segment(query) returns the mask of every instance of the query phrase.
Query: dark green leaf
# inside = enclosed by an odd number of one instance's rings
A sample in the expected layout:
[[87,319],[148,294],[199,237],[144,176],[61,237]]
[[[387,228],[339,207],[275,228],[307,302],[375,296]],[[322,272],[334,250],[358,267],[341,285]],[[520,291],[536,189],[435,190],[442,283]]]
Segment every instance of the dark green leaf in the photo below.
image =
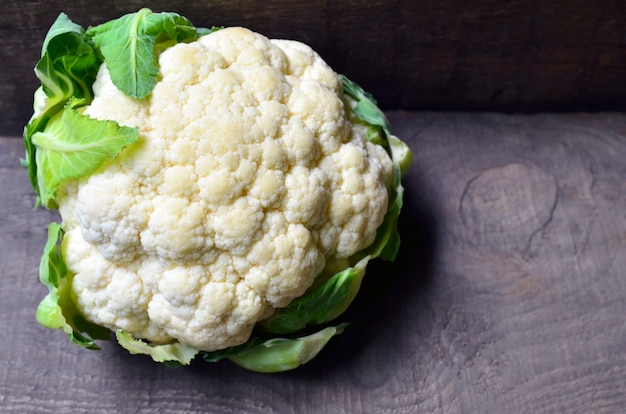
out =
[[225,27],[222,26],[214,26],[210,28],[196,28],[197,33],[198,37],[204,36],[211,33],[221,30]]
[[363,251],[356,254],[355,259],[369,255],[373,258],[379,257],[385,260],[394,261],[400,246],[400,237],[397,224],[403,201],[404,190],[400,179],[408,172],[412,159],[410,148],[398,138],[391,134],[391,127],[384,113],[377,107],[376,102],[372,95],[364,91],[361,87],[344,76],[340,75],[345,94],[355,101],[352,110],[357,119],[369,126],[367,133],[368,140],[386,149],[390,156],[394,165],[392,182],[388,190],[389,206],[383,222],[377,231],[377,236],[373,244]]
[[278,310],[269,318],[262,323],[263,328],[268,332],[275,334],[283,334],[297,332],[312,324],[321,324],[332,320],[341,315],[349,306],[357,294],[366,271],[366,267],[370,257],[368,256],[358,262],[355,266],[347,268],[333,276],[319,286],[309,291],[293,301],[286,307]]
[[373,96],[365,91],[358,85],[350,80],[345,75],[339,75],[343,85],[345,93],[354,100],[356,101],[356,105],[353,109],[354,114],[360,119],[366,123],[373,126],[378,126],[384,129],[387,134],[391,134],[391,127],[384,113],[378,108],[377,103]]
[[[202,352],[202,356],[205,361],[213,363],[223,360],[235,355],[242,354],[257,347],[261,345],[266,341],[257,336],[251,337],[248,341],[241,345],[230,347],[223,349],[211,352]],[[269,341],[273,341],[273,339]]]

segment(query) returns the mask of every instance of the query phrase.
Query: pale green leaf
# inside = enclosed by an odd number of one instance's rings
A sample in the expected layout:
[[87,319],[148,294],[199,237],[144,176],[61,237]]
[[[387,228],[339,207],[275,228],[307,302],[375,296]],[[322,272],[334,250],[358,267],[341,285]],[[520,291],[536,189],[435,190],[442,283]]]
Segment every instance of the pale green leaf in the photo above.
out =
[[226,357],[234,363],[246,369],[253,371],[267,373],[283,372],[294,369],[309,362],[318,355],[320,351],[324,348],[332,337],[342,332],[347,324],[343,324],[338,326],[325,328],[313,334],[298,338],[288,339],[278,338],[267,340],[248,350],[237,354]]
[[41,203],[45,206],[49,206],[55,195],[57,188],[64,180],[88,176],[117,155],[128,145],[136,141],[138,137],[137,128],[122,127],[113,121],[100,121],[81,114],[77,108],[81,101],[71,100],[65,109],[50,120],[44,131],[35,132],[32,136],[32,142],[36,147],[37,179]]
[[156,362],[166,363],[171,362],[177,363],[181,365],[189,365],[191,360],[198,354],[199,350],[189,345],[176,342],[172,344],[152,345],[135,338],[129,333],[122,330],[116,330],[116,339],[120,345],[132,354],[141,354],[150,356]]
[[37,321],[42,325],[49,328],[63,330],[73,343],[91,349],[100,349],[93,339],[108,339],[110,332],[104,328],[87,322],[78,310],[71,297],[71,281],[72,275],[68,271],[63,261],[59,245],[63,237],[63,232],[61,226],[53,221],[48,227],[48,238],[40,262],[40,281],[48,288],[49,292],[39,304],[36,314]]

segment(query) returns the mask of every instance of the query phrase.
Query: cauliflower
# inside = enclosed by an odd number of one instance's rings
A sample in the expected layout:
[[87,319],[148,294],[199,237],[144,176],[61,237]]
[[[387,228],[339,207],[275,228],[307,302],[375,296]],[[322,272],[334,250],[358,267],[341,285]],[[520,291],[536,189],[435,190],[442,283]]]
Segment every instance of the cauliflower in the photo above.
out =
[[[388,123],[370,96],[346,78],[336,74],[311,47],[297,41],[270,39],[244,28],[196,29],[185,19],[173,13],[156,14],[146,9],[85,31],[61,15],[44,43],[43,61],[57,62],[73,82],[56,82],[41,62],[38,66],[43,92],[25,132],[26,160],[39,201],[46,207],[58,208],[63,225],[52,224],[42,260],[42,279],[51,292],[39,307],[38,318],[46,327],[63,328],[74,342],[92,348],[110,329],[130,352],[150,354],[155,360],[187,363],[199,352],[210,362],[227,357],[245,367],[265,372],[290,369],[314,357],[330,338],[343,330],[344,325],[328,327],[312,335],[263,341],[253,335],[254,328],[277,334],[293,334],[312,324],[322,324],[339,317],[355,296],[368,261],[376,256],[393,260],[397,251],[397,220],[403,191],[399,181],[410,160],[409,148],[390,133]],[[69,41],[91,48],[88,74],[73,72],[78,55],[55,57],[54,41]],[[295,362],[266,365],[267,352],[288,356],[287,346],[307,344]],[[125,56],[118,43],[138,40],[149,50],[146,56]],[[135,39],[119,39],[119,28],[132,24],[140,28]],[[151,66],[129,74],[126,59],[138,64],[153,59]]]

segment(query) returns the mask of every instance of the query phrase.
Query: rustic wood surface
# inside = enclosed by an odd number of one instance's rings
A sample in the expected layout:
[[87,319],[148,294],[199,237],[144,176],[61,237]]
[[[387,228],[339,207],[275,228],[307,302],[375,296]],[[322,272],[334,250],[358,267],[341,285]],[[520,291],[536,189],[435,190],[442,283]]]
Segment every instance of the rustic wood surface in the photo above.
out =
[[147,5],[156,11],[171,10],[189,17],[197,26],[244,25],[272,37],[296,39],[310,44],[338,71],[346,73],[372,92],[386,109],[527,111],[598,110],[626,110],[626,83],[623,78],[626,71],[626,3],[622,0],[572,0],[532,1],[522,0],[469,2],[464,0],[347,0],[339,1],[317,0],[242,0],[220,1],[188,0],[114,0],[97,2],[84,0],[3,0],[0,12],[0,135],[19,135],[32,110],[32,93],[37,85],[32,69],[39,57],[41,44],[47,30],[60,11],[64,11],[74,20],[84,26],[95,25]]
[[212,365],[196,363],[187,368],[167,368],[140,356],[131,356],[110,342],[99,353],[72,346],[62,333],[39,327],[34,318],[35,306],[47,291],[38,281],[37,270],[47,222],[57,217],[53,212],[32,209],[34,199],[25,173],[17,159],[24,154],[18,138],[0,138],[0,264],[3,281],[0,285],[0,323],[3,339],[0,345],[0,412],[7,413],[419,413],[620,413],[626,410],[626,162],[626,114],[512,116],[495,114],[393,112],[389,115],[398,135],[409,142],[415,154],[414,165],[406,180],[407,198],[402,221],[403,248],[397,264],[371,268],[358,301],[347,317],[354,323],[315,360],[294,372],[267,375],[250,373],[227,362]]

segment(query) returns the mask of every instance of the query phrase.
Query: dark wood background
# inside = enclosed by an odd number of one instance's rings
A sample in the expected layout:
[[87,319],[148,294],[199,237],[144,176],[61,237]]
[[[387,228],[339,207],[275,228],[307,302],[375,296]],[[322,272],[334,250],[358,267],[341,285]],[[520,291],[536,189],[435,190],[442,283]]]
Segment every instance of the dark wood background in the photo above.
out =
[[396,0],[284,0],[280,1],[248,0],[214,1],[186,0],[157,1],[117,0],[95,2],[84,0],[60,1],[26,0],[3,0],[0,12],[0,134],[19,135],[31,112],[32,92],[37,85],[32,72],[44,35],[58,13],[63,10],[74,20],[84,26],[97,24],[147,5],[156,11],[171,10],[187,16],[198,26],[228,25],[244,25],[271,37],[296,39],[309,43],[337,70],[345,73],[374,93],[385,109],[522,111],[527,112],[577,110],[620,110],[626,108],[626,23],[626,2],[619,0],[507,0],[443,0],[406,1]]
[[24,153],[19,139],[0,138],[0,229],[0,275],[0,325],[4,334],[0,346],[0,411],[4,413],[382,413],[544,413],[619,414],[626,410],[626,162],[626,115],[522,115],[391,112],[391,122],[416,153],[414,163],[406,182],[407,197],[401,224],[403,245],[397,264],[370,268],[361,294],[346,318],[353,322],[318,358],[297,370],[280,374],[258,374],[245,371],[227,362],[174,369],[155,364],[146,357],[132,356],[111,342],[98,352],[72,346],[63,333],[38,326],[34,317],[35,306],[47,291],[37,279],[38,260],[46,237],[46,224],[56,216],[44,210],[32,211],[34,198],[25,172],[15,160]]
[[[76,1],[7,0],[0,11],[0,269],[0,329],[0,413],[458,413],[626,413],[626,124],[625,99],[626,1],[526,1],[278,1]],[[46,291],[37,278],[38,262],[54,212],[33,209],[34,196],[19,160],[24,154],[19,134],[31,113],[32,93],[37,84],[32,72],[44,34],[61,9],[83,25],[99,23],[147,4],[155,10],[174,10],[191,18],[198,25],[244,25],[273,37],[290,37],[310,43],[339,71],[344,72],[375,93],[388,113],[396,133],[410,144],[416,157],[405,183],[407,195],[401,223],[403,244],[397,264],[371,267],[357,302],[345,317],[353,324],[312,362],[296,371],[272,375],[250,373],[227,362],[173,369],[127,353],[113,343],[104,343],[102,351],[92,352],[72,346],[62,333],[38,326],[33,313]]]

